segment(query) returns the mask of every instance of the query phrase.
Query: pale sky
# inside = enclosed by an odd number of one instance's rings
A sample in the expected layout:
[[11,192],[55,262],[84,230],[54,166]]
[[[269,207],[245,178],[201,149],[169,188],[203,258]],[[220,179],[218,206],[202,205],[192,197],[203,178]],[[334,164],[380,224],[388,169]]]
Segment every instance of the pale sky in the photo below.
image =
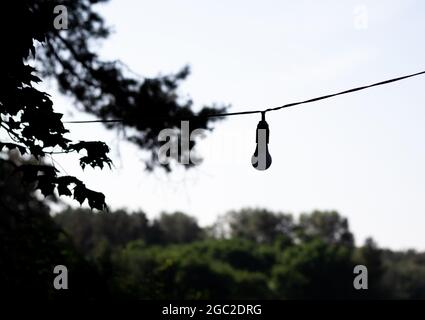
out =
[[[97,124],[68,125],[73,139],[103,140],[110,145],[116,168],[112,170],[79,170],[77,157],[55,157],[66,172],[84,180],[89,188],[104,192],[111,208],[143,209],[151,218],[163,211],[182,211],[196,217],[202,226],[211,223],[219,216],[229,210],[245,207],[263,207],[296,215],[313,210],[336,210],[348,218],[359,245],[370,235],[382,246],[396,249],[413,248],[425,250],[425,124],[425,77],[418,77],[394,84],[311,104],[267,114],[270,131],[270,150],[274,163],[268,171],[257,171],[251,167],[250,160],[255,148],[255,130],[260,115],[230,117],[215,125],[216,129],[199,144],[199,151],[205,158],[203,165],[189,171],[177,170],[168,176],[160,171],[149,174],[144,171],[143,152],[127,143],[119,143],[115,133],[107,131]],[[223,1],[202,1],[188,0],[170,1],[112,0],[100,9],[115,33],[98,48],[106,59],[121,59],[136,73],[149,76],[174,72],[186,64],[191,66],[192,74],[181,88],[182,95],[191,95],[197,107],[215,102],[232,104],[231,112],[273,107],[406,74],[425,70],[425,2],[420,0],[328,1]],[[58,110],[66,113],[66,120],[85,120],[93,117],[75,111],[70,102],[56,93],[54,99]]]

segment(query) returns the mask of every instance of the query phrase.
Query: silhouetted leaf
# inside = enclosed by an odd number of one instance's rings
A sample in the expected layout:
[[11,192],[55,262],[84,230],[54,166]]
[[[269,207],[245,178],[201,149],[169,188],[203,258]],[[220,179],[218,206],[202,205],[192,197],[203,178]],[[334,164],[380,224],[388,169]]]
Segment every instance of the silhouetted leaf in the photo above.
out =
[[54,183],[54,177],[49,176],[45,175],[42,175],[37,177],[38,182],[37,187],[42,193],[45,197],[50,196],[48,195],[53,195],[55,188],[56,187]]
[[91,165],[94,169],[96,166],[102,169],[106,163],[111,169],[112,161],[107,155],[110,150],[108,146],[104,142],[94,141],[89,142],[85,141],[80,142],[72,145],[71,148],[79,152],[83,149],[87,151],[87,155],[80,158],[80,166],[84,169],[86,165]]
[[101,210],[101,211],[106,209],[105,197],[103,193],[97,192],[87,189],[87,197],[89,205],[92,209],[96,209]]
[[78,185],[83,183],[75,177],[71,176],[63,176],[61,177],[56,178],[57,187],[59,195],[73,196],[72,195],[72,191],[69,189],[70,185]]
[[81,205],[83,204],[87,197],[87,190],[84,184],[78,184],[74,189],[74,199],[78,201],[80,204]]

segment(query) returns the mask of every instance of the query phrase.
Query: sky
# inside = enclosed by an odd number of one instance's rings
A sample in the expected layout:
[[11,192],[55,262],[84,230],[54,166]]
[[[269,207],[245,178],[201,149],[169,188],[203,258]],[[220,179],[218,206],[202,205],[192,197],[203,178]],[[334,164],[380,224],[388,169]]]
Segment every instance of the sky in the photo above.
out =
[[[196,217],[201,225],[213,223],[217,217],[230,210],[246,207],[261,207],[296,215],[314,210],[336,210],[348,219],[358,245],[371,235],[380,246],[396,249],[414,248],[425,251],[425,124],[425,77],[417,77],[390,85],[267,114],[270,131],[270,150],[274,164],[266,171],[256,171],[250,163],[255,147],[255,129],[260,117],[256,115],[229,117],[215,125],[215,130],[199,143],[198,151],[205,158],[201,165],[188,171],[178,169],[168,175],[161,171],[147,174],[142,161],[146,154],[130,144],[121,142],[116,132],[106,131],[100,124],[68,125],[71,139],[102,140],[110,145],[115,166],[113,170],[81,170],[74,156],[59,156],[54,159],[63,171],[83,179],[89,188],[104,192],[110,207],[145,211],[149,217],[156,217],[162,212],[182,211]],[[190,0],[170,1],[113,0],[108,4],[100,6],[99,10],[113,30],[111,37],[97,47],[104,59],[121,59],[137,74],[151,76],[175,72],[187,64],[193,73],[181,86],[180,93],[193,99],[196,108],[214,103],[232,104],[231,112],[269,108],[399,76],[425,70],[425,2],[408,0],[338,1],[261,1],[235,0],[200,1]],[[58,110],[64,112],[66,120],[89,120],[93,117],[75,110],[70,100],[59,95],[52,84],[50,90]]]

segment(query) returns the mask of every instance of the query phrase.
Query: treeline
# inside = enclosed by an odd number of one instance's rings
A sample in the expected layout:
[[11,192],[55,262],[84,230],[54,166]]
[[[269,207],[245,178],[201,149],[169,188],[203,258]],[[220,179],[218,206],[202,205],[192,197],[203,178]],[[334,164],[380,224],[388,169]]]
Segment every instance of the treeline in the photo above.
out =
[[[105,291],[110,297],[128,299],[279,299],[320,299],[425,298],[425,255],[414,252],[395,252],[379,249],[372,239],[368,239],[363,246],[356,248],[353,235],[349,229],[348,221],[336,212],[316,211],[309,214],[303,214],[296,220],[291,214],[277,213],[262,209],[245,209],[229,212],[218,219],[213,226],[202,228],[198,225],[196,219],[180,212],[164,214],[150,221],[143,212],[128,213],[124,210],[105,213],[96,213],[82,209],[68,209],[56,215],[54,219],[71,238],[77,249],[94,265],[103,279]],[[353,267],[359,263],[368,267],[369,289],[358,291],[353,288]]]
[[[297,220],[290,214],[274,212],[263,209],[246,209],[225,213],[210,227],[200,227],[195,219],[183,213],[165,213],[154,219],[148,219],[145,213],[120,210],[109,212],[95,212],[84,209],[67,209],[51,217],[49,206],[32,192],[33,186],[23,184],[11,160],[0,159],[0,285],[2,298],[35,299],[296,299],[393,299],[425,299],[425,254],[412,251],[398,252],[380,249],[370,238],[363,246],[356,247],[347,220],[335,212],[315,212],[301,215]],[[53,286],[53,270],[56,265],[66,265],[69,276],[69,290],[56,291]],[[354,265],[367,265],[369,290],[357,291],[353,289]]]

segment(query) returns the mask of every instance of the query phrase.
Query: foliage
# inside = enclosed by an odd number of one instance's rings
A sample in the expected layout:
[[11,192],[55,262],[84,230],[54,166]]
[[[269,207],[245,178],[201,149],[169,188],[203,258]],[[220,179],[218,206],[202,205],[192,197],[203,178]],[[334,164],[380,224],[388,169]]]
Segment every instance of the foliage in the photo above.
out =
[[[390,264],[384,267],[382,251],[369,239],[363,247],[355,248],[347,220],[335,212],[316,212],[301,215],[298,221],[288,214],[276,213],[262,209],[243,209],[225,214],[233,218],[228,234],[210,233],[208,227],[195,238],[193,230],[202,230],[194,219],[181,213],[164,214],[150,222],[143,213],[127,214],[122,210],[105,215],[89,213],[89,211],[68,209],[54,217],[71,235],[77,246],[96,259],[98,250],[86,250],[82,236],[92,236],[90,243],[108,243],[111,249],[109,264],[113,271],[107,278],[108,288],[113,296],[122,298],[187,299],[213,299],[217,298],[250,299],[365,299],[397,297],[389,294],[385,288],[393,277],[398,277],[399,271],[393,270]],[[368,267],[369,280],[369,290],[359,292],[353,289],[353,267],[361,263]],[[268,221],[285,221],[287,227],[277,229],[275,223],[252,223],[266,216]],[[220,229],[229,228],[228,221],[220,217],[214,227]],[[143,216],[143,228],[135,228],[135,233],[127,232],[130,221],[135,227]],[[106,230],[122,234],[126,241],[118,240]],[[331,221],[332,225],[328,226],[322,221]],[[406,288],[406,295],[414,293]],[[267,240],[262,236],[268,232]],[[349,235],[341,237],[336,235]]]
[[55,216],[54,219],[67,233],[71,235],[75,244],[80,251],[87,255],[97,256],[100,251],[105,250],[105,245],[112,249],[124,246],[131,241],[142,239],[148,242],[149,236],[149,229],[147,217],[143,212],[135,212],[128,214],[124,210],[102,213],[93,213],[89,210],[85,209],[74,209],[68,208]]
[[[102,297],[105,288],[94,265],[87,262],[82,254],[77,251],[69,238],[53,220],[50,216],[48,207],[30,192],[29,188],[22,188],[22,174],[16,173],[12,176],[16,165],[11,161],[0,159],[0,285],[2,292],[2,298],[13,299],[92,299]],[[52,271],[55,265],[66,265],[70,274],[72,274],[72,285],[69,289],[62,292],[53,289],[52,285],[54,276]]]
[[274,286],[280,296],[289,299],[345,299],[350,298],[354,293],[353,284],[353,262],[351,256],[351,251],[349,247],[329,244],[321,240],[316,239],[310,242],[296,246],[291,247],[284,251],[273,270],[273,278]]
[[294,223],[291,215],[280,213],[276,213],[263,209],[252,209],[249,208],[238,211],[230,211],[223,217],[221,217],[214,227],[216,235],[222,233],[225,237],[227,232],[230,237],[242,238],[261,243],[271,243],[275,241],[277,236],[284,237],[288,242],[294,238]]
[[164,244],[175,243],[186,243],[195,241],[203,238],[203,230],[199,226],[196,219],[185,214],[180,212],[176,212],[171,214],[162,213],[159,218],[154,220],[152,228],[155,232],[155,238],[151,240]]
[[342,217],[335,211],[324,212],[320,211],[315,211],[310,214],[301,214],[297,233],[301,240],[305,241],[310,240],[315,238],[319,238],[330,244],[341,244],[349,246],[354,246],[354,238],[349,229],[348,220]]
[[[128,287],[119,287],[120,292],[132,292],[133,297],[145,297],[167,299],[219,299],[242,298],[246,299],[259,298],[264,298],[271,295],[265,275],[259,272],[235,268],[224,259],[216,259],[203,249],[207,249],[215,244],[213,240],[206,241],[183,245],[174,245],[165,247],[155,246],[148,246],[138,243],[131,243],[124,249],[118,252],[115,258],[115,262],[121,271],[114,280],[115,285],[126,283]],[[143,280],[143,284],[139,285],[139,279]]]
[[[182,97],[178,92],[179,84],[189,76],[190,71],[188,66],[174,74],[163,75],[153,78],[146,78],[140,79],[131,72],[125,64],[119,61],[103,61],[96,52],[91,51],[92,44],[107,38],[110,32],[103,19],[94,9],[94,5],[108,0],[55,0],[50,2],[54,5],[59,4],[68,7],[70,29],[61,31],[51,30],[47,35],[46,45],[39,52],[39,59],[42,63],[42,71],[44,75],[51,76],[56,79],[61,92],[72,97],[81,109],[101,119],[122,119],[120,123],[114,122],[105,123],[108,129],[123,129],[127,140],[146,150],[151,151],[151,158],[146,160],[147,169],[153,170],[158,165],[167,170],[172,169],[169,165],[159,163],[156,154],[160,144],[157,138],[160,131],[164,128],[180,128],[180,123],[182,119],[192,118],[190,124],[192,129],[211,129],[210,123],[219,118],[206,118],[205,115],[224,112],[226,108],[221,106],[202,107],[198,112],[193,111],[193,101]],[[196,143],[192,142],[190,148],[194,147]]]
[[404,252],[396,252],[388,250],[382,250],[382,266],[383,274],[381,284],[381,291],[386,292],[386,296],[393,299],[425,299],[425,253],[417,252],[413,250],[409,250]]
[[[151,221],[143,212],[128,213],[124,210],[102,213],[84,209],[67,209],[50,218],[48,206],[39,200],[30,186],[22,187],[23,171],[15,171],[15,163],[22,161],[13,155],[11,160],[0,160],[0,257],[0,286],[9,293],[9,298],[34,297],[52,299],[205,299],[363,299],[384,298],[421,299],[425,297],[425,288],[421,275],[425,274],[425,255],[411,251],[395,252],[380,249],[370,238],[363,246],[356,248],[351,242],[330,240],[335,238],[335,234],[351,234],[346,219],[333,212],[314,212],[295,219],[290,215],[285,215],[285,221],[291,221],[291,228],[282,228],[264,241],[264,225],[243,233],[240,226],[223,237],[209,232],[209,228],[200,228],[195,219],[180,212],[169,214],[164,213]],[[68,266],[72,287],[65,292],[52,290],[53,266],[60,264]],[[362,291],[353,290],[353,267],[359,263],[368,267],[369,289]],[[282,214],[260,209],[242,209],[243,215],[234,210],[231,216],[242,216],[247,226],[253,226],[246,221],[254,221],[265,212],[279,222]],[[311,227],[306,221],[312,221],[323,227],[315,234],[310,233]],[[319,215],[322,221],[345,221],[329,227],[317,222]],[[220,218],[215,227],[224,222]],[[25,168],[29,163],[18,163]],[[306,234],[315,235],[307,237],[298,236]]]
[[[209,123],[214,120],[202,116],[210,113],[221,112],[224,108],[204,107],[197,114],[192,110],[193,104],[191,100],[183,101],[177,92],[179,83],[189,75],[189,69],[185,68],[177,74],[142,80],[132,78],[126,74],[122,62],[104,62],[91,49],[94,41],[107,38],[109,32],[101,16],[94,11],[93,6],[106,0],[24,0],[0,2],[2,42],[5,46],[0,64],[2,71],[0,78],[0,133],[7,133],[9,141],[0,141],[0,151],[16,149],[22,154],[33,157],[37,162],[16,169],[24,172],[24,182],[33,185],[47,197],[57,191],[59,195],[71,196],[81,204],[87,200],[90,207],[101,210],[107,209],[104,194],[89,189],[81,180],[71,176],[59,176],[56,169],[42,165],[43,158],[59,153],[84,153],[80,158],[80,165],[83,169],[87,166],[103,168],[113,163],[108,156],[109,147],[101,141],[84,141],[74,142],[67,138],[68,132],[62,120],[63,115],[54,111],[53,104],[49,94],[36,88],[41,81],[35,67],[30,64],[30,57],[37,57],[39,74],[56,79],[60,90],[73,97],[77,105],[82,106],[84,110],[102,119],[121,118],[121,124],[108,123],[107,128],[124,128],[132,129],[126,139],[135,143],[141,148],[151,152],[151,159],[146,161],[147,168],[152,169],[159,165],[156,156],[159,147],[158,132],[164,128],[176,128],[180,126],[180,119],[200,115],[191,122],[192,129],[200,128],[211,129]],[[53,24],[55,18],[54,9],[57,5],[65,5],[69,16],[69,30],[56,30]],[[170,170],[170,165],[164,165],[165,170]],[[195,141],[189,147],[194,148]]]
[[[211,236],[190,217],[182,213],[164,214],[150,221],[143,212],[128,213],[124,210],[98,213],[83,209],[68,209],[54,216],[55,225],[47,214],[47,208],[33,196],[18,188],[19,182],[13,187],[2,188],[1,205],[17,207],[22,216],[4,215],[0,230],[0,240],[7,245],[2,247],[0,267],[2,286],[9,286],[17,291],[42,292],[48,298],[58,298],[50,289],[52,264],[69,264],[74,275],[73,282],[81,280],[73,292],[83,299],[107,297],[117,299],[328,299],[423,298],[425,293],[421,274],[425,274],[424,254],[412,252],[395,252],[379,249],[371,239],[358,248],[347,242],[329,242],[336,229],[332,228],[325,229],[332,233],[302,239],[292,232],[288,235],[277,234],[266,242],[260,237],[247,236],[243,233],[238,236],[224,237]],[[353,267],[359,264],[367,265],[369,277],[369,290],[357,291],[353,289]],[[301,232],[309,215],[305,214],[301,219],[295,219],[290,216],[294,230]],[[257,215],[255,209],[243,209],[242,212],[251,212],[254,220]],[[192,230],[200,230],[199,236],[193,237]],[[23,208],[17,205],[17,201],[29,204]],[[175,228],[168,227],[178,223],[183,224]],[[84,254],[85,260],[75,249]],[[282,216],[269,211],[270,215]],[[85,293],[79,293],[84,287]]]
[[46,1],[36,2],[23,0],[19,1],[9,2],[9,7],[1,9],[1,13],[9,15],[7,21],[11,23],[6,30],[16,30],[17,34],[10,32],[2,39],[7,45],[1,62],[2,72],[0,76],[0,126],[9,136],[11,142],[0,142],[0,149],[18,149],[22,155],[31,155],[39,162],[20,166],[15,170],[23,172],[23,181],[36,187],[46,196],[53,194],[56,189],[62,195],[72,196],[81,203],[87,199],[91,208],[103,210],[106,206],[103,194],[88,189],[83,182],[74,177],[68,176],[59,177],[55,168],[41,164],[43,158],[56,152],[69,153],[84,150],[88,153],[80,159],[82,166],[87,165],[103,167],[103,163],[110,164],[111,162],[107,155],[109,148],[99,141],[73,143],[64,136],[68,133],[62,122],[62,114],[54,112],[53,104],[48,94],[35,88],[33,85],[42,81],[35,74],[35,68],[29,65],[26,61],[30,52],[35,55],[35,41],[43,42],[53,27],[48,21],[53,21],[53,7]]

